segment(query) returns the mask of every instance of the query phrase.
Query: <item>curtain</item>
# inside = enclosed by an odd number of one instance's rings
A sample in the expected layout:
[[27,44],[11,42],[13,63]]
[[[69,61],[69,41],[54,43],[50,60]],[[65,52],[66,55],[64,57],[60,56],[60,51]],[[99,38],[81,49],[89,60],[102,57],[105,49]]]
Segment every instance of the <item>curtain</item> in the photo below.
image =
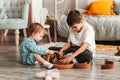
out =
[[40,16],[39,18],[40,14],[40,8],[42,8],[42,0],[31,0],[31,3],[29,9],[29,18],[28,25],[29,25],[34,22],[40,22]]
[[29,26],[32,22],[32,0],[31,1],[29,8],[29,13],[28,20],[28,24]]

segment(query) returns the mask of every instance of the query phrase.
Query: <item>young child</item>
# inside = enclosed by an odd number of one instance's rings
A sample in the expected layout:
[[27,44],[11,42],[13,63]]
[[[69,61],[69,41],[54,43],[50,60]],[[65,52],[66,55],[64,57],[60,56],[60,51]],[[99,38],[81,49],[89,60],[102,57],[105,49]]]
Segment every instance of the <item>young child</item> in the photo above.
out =
[[29,26],[28,31],[28,37],[24,38],[24,39],[20,45],[20,54],[22,61],[23,64],[27,64],[31,65],[35,64],[35,61],[37,61],[42,64],[46,67],[48,68],[52,68],[53,66],[53,64],[46,61],[40,56],[43,55],[48,54],[52,54],[55,52],[52,50],[47,50],[43,48],[42,48],[39,46],[38,45],[39,41],[43,38],[44,34],[47,34],[47,31],[43,28],[41,24],[37,23],[33,23]]
[[95,34],[93,29],[91,25],[89,25],[86,21],[82,20],[82,17],[79,11],[75,10],[71,11],[70,11],[67,17],[67,22],[70,27],[70,32],[67,43],[60,49],[60,53],[63,54],[64,54],[68,53],[73,52],[73,54],[68,56],[64,59],[60,61],[60,62],[65,64],[70,62],[71,61],[75,58],[76,58],[77,62],[80,63],[88,62],[89,63],[92,59],[95,53],[95,47],[96,49],[95,40]]

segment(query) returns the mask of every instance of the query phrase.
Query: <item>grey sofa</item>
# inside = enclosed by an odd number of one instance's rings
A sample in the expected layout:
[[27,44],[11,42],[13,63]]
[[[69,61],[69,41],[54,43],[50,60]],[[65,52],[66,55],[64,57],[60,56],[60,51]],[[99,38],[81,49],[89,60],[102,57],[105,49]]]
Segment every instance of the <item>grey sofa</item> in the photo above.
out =
[[[82,14],[82,18],[90,24],[91,24],[95,32],[95,39],[99,41],[120,41],[120,14],[119,16],[120,12],[120,0],[116,1],[117,0],[113,0],[115,1],[115,5],[114,12],[115,12],[118,14],[114,16],[98,15],[93,15],[89,16]],[[63,15],[61,17],[57,19],[57,24],[58,24],[57,26],[58,34],[63,37],[67,38],[69,34],[69,27],[66,22],[66,17],[67,16]],[[81,12],[82,12],[85,10],[81,8],[75,8]]]

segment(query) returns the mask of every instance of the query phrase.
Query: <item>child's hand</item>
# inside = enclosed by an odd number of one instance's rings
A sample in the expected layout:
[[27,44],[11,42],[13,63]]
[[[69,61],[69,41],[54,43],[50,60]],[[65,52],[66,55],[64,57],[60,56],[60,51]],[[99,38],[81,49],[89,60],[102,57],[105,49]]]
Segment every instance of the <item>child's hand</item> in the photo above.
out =
[[47,53],[50,54],[54,54],[56,52],[52,50],[47,50]]

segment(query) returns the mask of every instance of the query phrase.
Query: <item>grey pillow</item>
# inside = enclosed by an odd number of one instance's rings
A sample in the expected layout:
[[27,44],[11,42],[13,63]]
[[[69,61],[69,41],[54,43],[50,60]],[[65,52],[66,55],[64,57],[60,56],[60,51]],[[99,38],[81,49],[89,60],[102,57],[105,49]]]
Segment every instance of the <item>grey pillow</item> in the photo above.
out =
[[114,1],[115,9],[114,7],[114,11],[118,16],[120,13],[120,1]]

